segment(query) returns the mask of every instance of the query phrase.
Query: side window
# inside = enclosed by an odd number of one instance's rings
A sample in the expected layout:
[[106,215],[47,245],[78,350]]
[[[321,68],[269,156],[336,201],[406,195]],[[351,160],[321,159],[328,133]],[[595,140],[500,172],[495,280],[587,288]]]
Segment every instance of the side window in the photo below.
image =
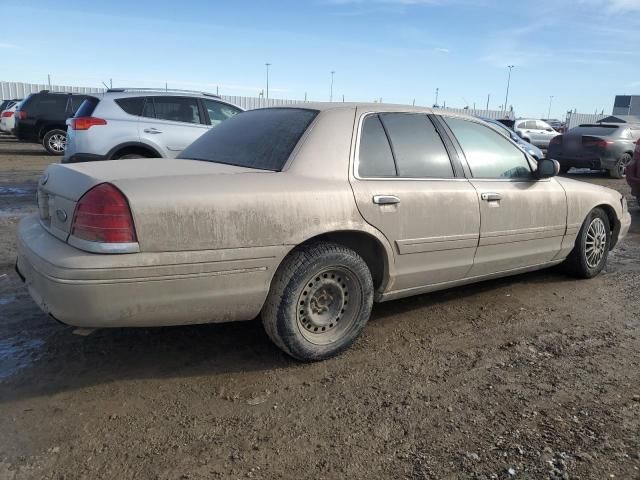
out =
[[175,97],[155,96],[153,99],[155,110],[155,117],[159,119],[181,122],[198,124],[202,123],[200,117],[197,99],[192,97]]
[[537,129],[536,121],[527,121],[526,120],[524,129],[529,129],[533,130]]
[[145,97],[126,97],[124,98],[116,99],[115,102],[120,108],[128,114],[137,116],[141,116],[145,101]]
[[489,128],[478,123],[457,118],[446,118],[447,123],[458,141],[464,153],[474,178],[500,178],[515,179],[520,178],[524,179],[531,178],[531,168],[523,152],[514,145]]
[[379,118],[378,115],[368,115],[364,121],[359,146],[358,169],[359,176],[364,177],[392,177],[396,176],[396,170],[392,153],[388,140]]
[[430,119],[423,114],[389,113],[379,114],[389,137],[398,172],[398,176],[412,178],[451,178],[455,176],[448,154],[440,137]]
[[44,94],[35,102],[36,106],[36,114],[43,115],[53,115],[60,116],[66,114],[70,95],[58,94]]
[[77,112],[77,111],[80,106],[87,98],[87,96],[81,95],[83,96],[77,95],[72,95],[71,100],[71,108],[73,113]]
[[141,116],[151,118],[155,118],[155,112],[153,98],[151,97],[146,97],[144,100],[144,104]]
[[536,129],[541,130],[546,130],[552,128],[551,126],[544,122],[540,121],[536,121]]
[[229,105],[211,100],[207,99],[203,99],[204,104],[209,116],[210,122],[211,125],[215,126],[240,112],[240,110]]

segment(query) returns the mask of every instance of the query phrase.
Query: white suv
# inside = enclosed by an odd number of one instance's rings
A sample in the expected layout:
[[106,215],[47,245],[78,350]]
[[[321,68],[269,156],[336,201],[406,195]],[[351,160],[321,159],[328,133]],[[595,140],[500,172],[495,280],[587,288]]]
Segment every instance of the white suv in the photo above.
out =
[[67,141],[63,163],[102,160],[151,157],[175,158],[180,152],[212,127],[242,111],[239,107],[226,102],[214,95],[205,93],[173,90],[126,89],[111,89],[83,102],[73,118],[67,120]]
[[520,119],[515,121],[513,130],[525,141],[534,145],[539,148],[547,149],[552,138],[560,134],[547,123],[541,120],[529,119]]

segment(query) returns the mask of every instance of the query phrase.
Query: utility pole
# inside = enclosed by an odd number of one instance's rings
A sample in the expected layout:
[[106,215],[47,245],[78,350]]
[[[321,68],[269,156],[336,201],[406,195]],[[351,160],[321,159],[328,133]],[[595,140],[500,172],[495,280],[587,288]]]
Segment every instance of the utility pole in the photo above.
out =
[[490,92],[487,96],[486,110],[488,111],[489,110],[490,94]]
[[553,97],[554,99],[554,96],[550,96],[549,103],[547,118],[548,119],[550,119],[550,113]]
[[333,93],[334,79],[335,71],[331,71],[331,77],[330,96],[330,102],[334,101],[333,100]]
[[438,101],[439,89],[440,88],[436,87],[435,92],[435,101],[434,106],[437,107],[438,107]]
[[112,90],[113,86],[112,77],[111,79],[110,77],[110,87]]
[[266,96],[267,102],[269,99],[269,67],[272,65],[269,63],[265,63],[266,69]]
[[51,78],[49,73],[48,75],[48,86],[50,90],[51,88]]
[[304,97],[304,101],[306,104],[307,100],[307,92],[305,92]]
[[514,67],[514,65],[507,65],[508,69],[509,69],[507,86],[505,100],[504,106],[504,110],[505,112],[508,108],[508,99],[510,83],[511,71]]

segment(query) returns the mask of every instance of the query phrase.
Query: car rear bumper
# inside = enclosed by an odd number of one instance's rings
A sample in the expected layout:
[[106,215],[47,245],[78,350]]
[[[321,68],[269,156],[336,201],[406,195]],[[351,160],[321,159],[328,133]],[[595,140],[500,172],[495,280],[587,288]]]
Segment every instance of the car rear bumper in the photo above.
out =
[[627,235],[630,228],[631,222],[631,216],[629,212],[628,211],[623,213],[623,215],[620,221],[621,225],[620,224],[620,229],[617,236],[617,240],[618,242],[624,238]]
[[29,293],[42,310],[63,323],[80,327],[115,327],[158,326],[248,320],[256,317],[262,308],[274,270],[283,256],[284,247],[209,251],[144,253],[109,255],[87,253],[72,247],[51,235],[41,226],[36,215],[24,218],[18,226],[18,254],[16,269],[28,288]]

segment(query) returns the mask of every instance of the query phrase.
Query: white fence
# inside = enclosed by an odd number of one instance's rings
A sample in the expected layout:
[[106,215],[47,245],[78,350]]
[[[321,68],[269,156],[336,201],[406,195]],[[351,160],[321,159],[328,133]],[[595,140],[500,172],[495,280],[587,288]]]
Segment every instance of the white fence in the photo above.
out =
[[567,127],[569,129],[577,126],[581,124],[594,123],[610,115],[596,114],[585,114],[572,112],[568,112],[566,119]]
[[[59,92],[81,93],[85,94],[92,93],[100,93],[106,90],[102,88],[80,87],[39,84],[33,84],[21,82],[10,82],[0,81],[0,100],[19,98],[24,98],[31,93],[35,93],[44,90]],[[239,106],[244,109],[249,110],[259,108],[306,103],[302,100],[280,99],[266,99],[262,97],[253,97],[221,95],[220,97],[224,100]],[[443,108],[442,111],[460,113],[494,119],[507,118],[515,118],[512,111],[460,109],[452,108]]]
[[58,92],[80,93],[84,94],[89,93],[95,93],[104,92],[104,89],[98,88],[80,87],[40,84],[34,84],[19,82],[8,82],[0,81],[0,100],[11,99],[22,99],[32,93],[36,93],[42,90],[48,90]]

